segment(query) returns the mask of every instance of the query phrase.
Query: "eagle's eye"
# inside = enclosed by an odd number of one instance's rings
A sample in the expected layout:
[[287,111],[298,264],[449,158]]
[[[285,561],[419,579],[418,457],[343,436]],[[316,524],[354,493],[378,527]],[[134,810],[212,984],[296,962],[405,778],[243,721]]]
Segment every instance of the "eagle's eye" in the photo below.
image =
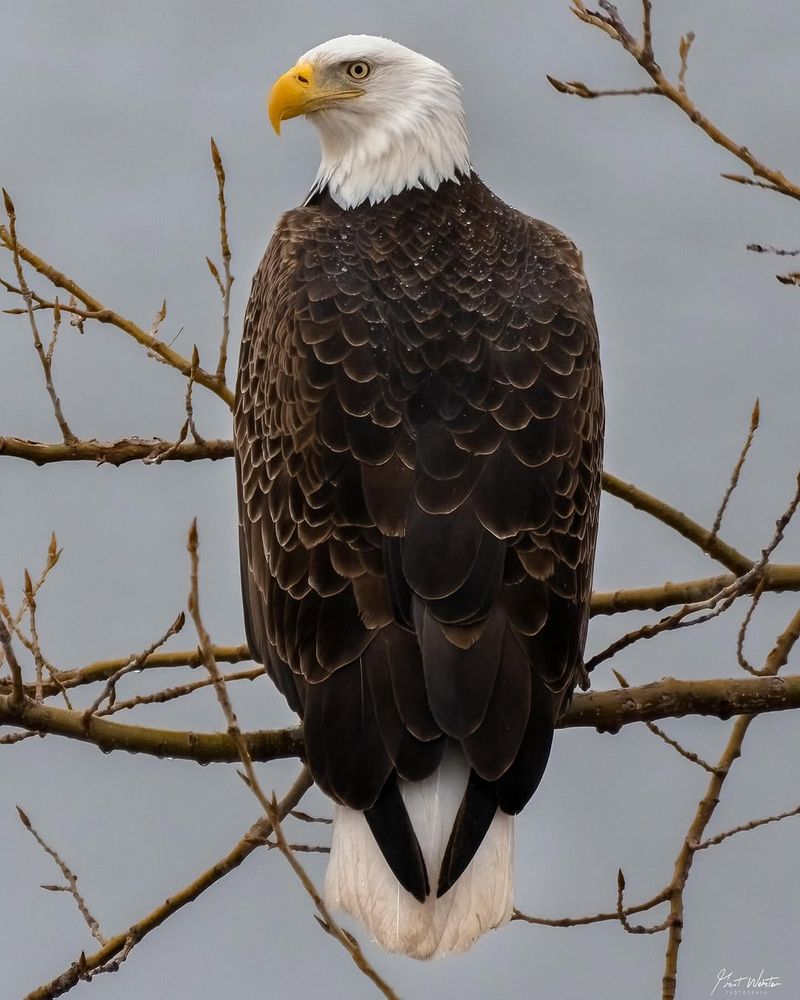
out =
[[353,79],[361,81],[367,78],[371,72],[371,66],[366,62],[361,60],[350,63],[347,68],[347,74]]

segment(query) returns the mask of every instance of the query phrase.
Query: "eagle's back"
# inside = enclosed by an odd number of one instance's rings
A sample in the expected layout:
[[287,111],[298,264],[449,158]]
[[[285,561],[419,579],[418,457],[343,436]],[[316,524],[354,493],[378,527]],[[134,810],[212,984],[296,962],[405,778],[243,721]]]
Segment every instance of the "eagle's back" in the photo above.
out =
[[[597,336],[590,295],[578,251],[562,233],[505,205],[474,175],[438,188],[409,190],[380,204],[343,211],[324,194],[282,217],[252,286],[241,353],[235,420],[235,443],[239,478],[242,575],[248,642],[303,722],[309,764],[320,787],[338,802],[366,813],[370,827],[397,878],[418,899],[455,883],[480,844],[497,808],[516,814],[536,790],[547,760],[555,721],[581,676],[600,492],[603,410]],[[396,780],[419,781],[434,773],[452,742],[461,746],[471,773],[440,872],[427,871]]]

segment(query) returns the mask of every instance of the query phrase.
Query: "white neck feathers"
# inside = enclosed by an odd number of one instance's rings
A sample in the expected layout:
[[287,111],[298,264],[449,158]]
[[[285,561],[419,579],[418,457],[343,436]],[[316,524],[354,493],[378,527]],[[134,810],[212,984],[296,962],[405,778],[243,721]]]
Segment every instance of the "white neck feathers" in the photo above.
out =
[[445,68],[423,56],[404,50],[410,56],[383,70],[377,69],[361,97],[310,114],[309,118],[318,131],[321,145],[321,161],[313,190],[326,187],[334,200],[344,208],[352,208],[366,201],[374,204],[410,188],[428,187],[434,190],[443,182],[469,173],[471,169],[465,120],[459,85]]

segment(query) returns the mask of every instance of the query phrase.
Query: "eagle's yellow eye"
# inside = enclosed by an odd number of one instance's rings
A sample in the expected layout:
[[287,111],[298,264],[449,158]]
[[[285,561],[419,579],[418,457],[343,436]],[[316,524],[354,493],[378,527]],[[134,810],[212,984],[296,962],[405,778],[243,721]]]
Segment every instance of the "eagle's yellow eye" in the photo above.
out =
[[349,64],[347,68],[348,75],[352,78],[360,81],[365,79],[371,74],[371,67],[366,61],[356,61]]

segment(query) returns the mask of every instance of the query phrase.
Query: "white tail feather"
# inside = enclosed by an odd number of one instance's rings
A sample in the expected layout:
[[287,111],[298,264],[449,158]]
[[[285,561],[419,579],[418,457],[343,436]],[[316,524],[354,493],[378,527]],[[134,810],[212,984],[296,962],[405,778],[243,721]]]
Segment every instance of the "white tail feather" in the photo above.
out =
[[327,906],[344,910],[364,924],[370,934],[386,951],[397,952],[419,959],[429,959],[467,950],[483,933],[510,920],[513,902],[513,818],[498,811],[480,848],[460,879],[440,900],[435,898],[435,883],[457,811],[466,787],[469,769],[461,751],[456,747],[448,750],[439,769],[425,781],[412,783],[400,782],[401,791],[426,864],[433,892],[422,904],[400,886],[384,858],[361,813],[338,805],[335,810],[331,852],[325,883],[325,898]]

